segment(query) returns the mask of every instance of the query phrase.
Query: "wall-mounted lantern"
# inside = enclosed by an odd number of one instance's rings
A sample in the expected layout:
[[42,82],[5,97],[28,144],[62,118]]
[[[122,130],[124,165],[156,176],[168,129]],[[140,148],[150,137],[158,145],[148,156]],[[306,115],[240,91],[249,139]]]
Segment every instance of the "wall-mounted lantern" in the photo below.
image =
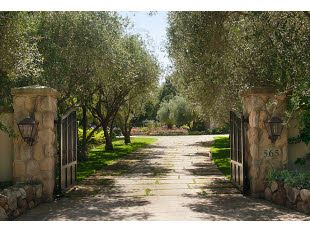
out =
[[37,132],[37,127],[38,123],[36,123],[33,117],[26,117],[17,124],[21,135],[24,141],[30,146],[31,146],[34,144],[35,140],[35,136]]
[[283,121],[278,117],[272,117],[266,122],[265,123],[269,136],[269,140],[270,139],[272,143],[276,143],[275,142],[281,134],[283,129]]

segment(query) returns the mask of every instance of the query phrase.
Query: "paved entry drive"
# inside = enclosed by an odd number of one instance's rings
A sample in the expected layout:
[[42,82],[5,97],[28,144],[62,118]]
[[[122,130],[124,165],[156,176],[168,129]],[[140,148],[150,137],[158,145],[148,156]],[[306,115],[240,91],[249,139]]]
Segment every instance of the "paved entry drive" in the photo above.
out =
[[149,147],[131,155],[91,177],[71,191],[68,196],[52,203],[43,204],[22,216],[17,220],[310,220],[309,216],[277,206],[265,201],[242,196],[212,163],[208,151],[212,136],[175,136],[173,137],[157,137],[160,139],[155,144]]

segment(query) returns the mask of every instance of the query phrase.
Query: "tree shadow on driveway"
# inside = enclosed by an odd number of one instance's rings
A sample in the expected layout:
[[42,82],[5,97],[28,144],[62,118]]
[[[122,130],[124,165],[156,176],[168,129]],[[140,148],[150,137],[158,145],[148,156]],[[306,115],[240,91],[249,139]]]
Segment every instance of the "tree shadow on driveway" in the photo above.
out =
[[280,220],[310,220],[310,217],[298,212],[281,207],[273,204],[266,201],[243,196],[240,194],[223,194],[207,195],[186,195],[192,200],[197,199],[191,203],[186,205],[189,208],[193,211],[201,214],[201,218],[207,220],[223,220],[248,221],[257,221]]
[[144,211],[143,206],[150,203],[140,197],[125,197],[111,198],[108,196],[103,197],[101,196],[91,198],[79,198],[81,199],[64,198],[53,203],[48,203],[40,205],[40,208],[33,209],[27,214],[16,220],[21,220],[25,221],[29,220],[33,221],[40,220],[93,220],[128,220],[132,219],[139,220],[144,220],[148,218],[148,214]]

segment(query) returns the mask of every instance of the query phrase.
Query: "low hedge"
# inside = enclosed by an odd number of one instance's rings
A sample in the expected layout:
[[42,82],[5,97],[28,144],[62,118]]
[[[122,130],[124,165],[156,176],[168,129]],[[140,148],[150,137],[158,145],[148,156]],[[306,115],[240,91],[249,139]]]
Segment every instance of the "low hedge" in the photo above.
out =
[[300,171],[294,170],[296,171],[284,170],[280,171],[272,170],[267,174],[266,180],[269,184],[273,181],[280,181],[292,187],[295,187],[299,189],[310,189],[310,171]]

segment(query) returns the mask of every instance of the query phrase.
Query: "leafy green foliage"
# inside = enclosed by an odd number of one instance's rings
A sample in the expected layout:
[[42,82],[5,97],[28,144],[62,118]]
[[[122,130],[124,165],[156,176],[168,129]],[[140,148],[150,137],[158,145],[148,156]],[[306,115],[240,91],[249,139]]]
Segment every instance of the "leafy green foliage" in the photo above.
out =
[[[128,20],[122,18],[115,12],[1,12],[0,16],[0,51],[2,55],[0,59],[0,82],[6,87],[0,94],[0,109],[10,107],[12,102],[10,91],[11,87],[35,84],[46,85],[56,89],[61,93],[58,103],[58,113],[62,114],[71,106],[82,107],[92,114],[93,120],[103,128],[107,146],[112,149],[111,139],[113,135],[112,129],[114,128],[115,118],[120,108],[127,110],[128,102],[130,102],[142,93],[149,93],[149,90],[156,86],[158,75],[160,71],[156,59],[149,51],[140,36],[127,33]],[[135,106],[136,101],[130,105]]]
[[14,134],[13,130],[4,125],[0,120],[0,131],[7,133],[9,136],[13,136]]
[[36,33],[36,20],[32,13],[24,12],[0,12],[0,82],[3,88],[0,93],[0,108],[10,109],[12,104],[12,100],[10,91],[12,87],[17,87],[21,86],[37,84],[41,71],[42,56],[40,54],[37,47],[38,37]]
[[[176,67],[175,81],[180,91],[194,103],[198,103],[202,112],[206,115],[220,122],[228,122],[229,110],[241,110],[239,91],[252,87],[274,87],[278,92],[291,93],[290,98],[294,102],[289,110],[288,116],[297,111],[309,111],[309,97],[310,45],[310,16],[302,12],[170,12],[169,17],[169,25],[168,32],[169,42],[168,49]],[[308,133],[304,132],[304,138],[308,140]]]
[[3,181],[5,182],[0,182],[0,190],[7,188],[13,185],[13,182],[11,181]]
[[219,136],[214,138],[214,141],[211,147],[211,149],[212,159],[219,169],[226,177],[230,178],[230,151],[229,138],[225,136]]
[[296,159],[294,163],[297,165],[304,166],[307,164],[307,161],[310,161],[310,153],[308,153],[302,157]]
[[168,128],[172,128],[172,127],[174,123],[174,119],[172,117],[172,113],[171,115],[172,110],[170,105],[169,102],[165,102],[167,101],[163,102],[162,102],[159,109],[157,113],[157,117],[160,122],[167,125]]
[[88,160],[78,163],[77,176],[77,180],[80,181],[93,174],[97,171],[105,168],[105,167],[114,163],[119,159],[135,151],[140,148],[144,147],[155,142],[157,140],[154,138],[148,138],[136,137],[138,138],[133,138],[132,143],[127,145],[120,139],[114,140],[113,144],[114,144],[114,152],[108,152],[104,150],[104,146],[102,145],[95,148],[90,151],[88,156]]
[[[105,142],[104,137],[104,135],[102,130],[97,130],[97,131],[93,133],[93,134],[88,141],[88,144],[93,145],[99,145],[104,143]],[[82,134],[83,132],[81,128],[79,128],[78,131],[78,140],[81,141],[82,139]],[[89,136],[92,130],[93,129],[89,129],[88,131],[87,129],[87,137]]]
[[308,171],[294,171],[284,170],[280,171],[272,170],[267,174],[266,179],[266,181],[270,183],[273,181],[281,181],[288,185],[292,187],[295,187],[301,189],[309,189],[310,187],[310,172]]
[[159,103],[161,103],[165,101],[169,101],[171,99],[175,96],[177,95],[177,90],[176,86],[172,83],[172,78],[173,77],[169,76],[167,77],[166,77],[165,81],[161,87],[159,95]]
[[176,96],[169,100],[170,101],[165,101],[161,103],[160,107],[157,114],[158,118],[159,121],[165,124],[170,128],[175,124],[178,127],[185,125],[190,125],[193,119],[193,112],[190,105],[185,99],[185,98],[178,96]]
[[302,122],[303,126],[300,131],[300,137],[301,141],[308,145],[310,142],[310,107],[309,105],[309,110],[305,111],[303,115],[302,116]]
[[175,96],[174,98],[170,100],[171,110],[172,117],[174,120],[176,126],[179,127],[185,125],[190,125],[193,119],[193,115],[191,106],[190,105],[186,100],[185,98],[179,96]]

